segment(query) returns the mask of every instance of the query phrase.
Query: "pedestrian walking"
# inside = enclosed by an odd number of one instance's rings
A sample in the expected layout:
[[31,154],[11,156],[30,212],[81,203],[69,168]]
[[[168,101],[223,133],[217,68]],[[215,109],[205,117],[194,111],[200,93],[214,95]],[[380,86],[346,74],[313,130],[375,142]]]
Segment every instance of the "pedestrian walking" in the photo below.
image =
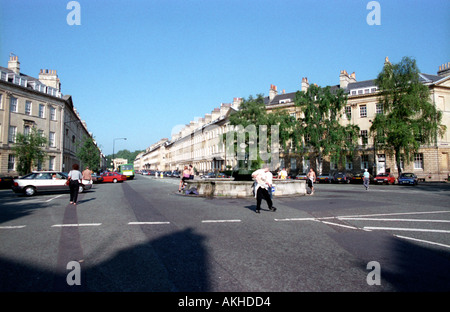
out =
[[85,169],[82,173],[82,179],[85,180],[90,181],[91,184],[92,182],[92,172],[87,165]]
[[252,178],[255,179],[256,183],[256,190],[255,195],[257,200],[256,213],[260,213],[260,211],[262,199],[266,200],[268,206],[271,211],[275,211],[276,209],[273,205],[272,199],[271,199],[268,191],[269,185],[267,181],[267,172],[269,172],[269,168],[266,166],[265,168],[259,169],[252,173]]
[[310,195],[313,195],[314,193],[314,182],[316,182],[316,175],[313,169],[311,167],[307,175],[307,179],[308,187],[309,187],[311,191]]
[[364,182],[363,184],[366,190],[370,189],[369,188],[370,179],[370,175],[367,169],[366,168],[363,176],[364,178]]
[[183,170],[179,186],[179,190],[177,191],[181,192],[182,188],[183,190],[185,185],[185,181],[190,179],[190,169],[189,171],[188,166],[184,166],[184,170]]
[[78,196],[79,186],[83,177],[81,172],[79,170],[79,165],[77,164],[73,164],[72,169],[69,173],[68,176],[69,180],[70,198],[70,204],[76,205],[77,204]]

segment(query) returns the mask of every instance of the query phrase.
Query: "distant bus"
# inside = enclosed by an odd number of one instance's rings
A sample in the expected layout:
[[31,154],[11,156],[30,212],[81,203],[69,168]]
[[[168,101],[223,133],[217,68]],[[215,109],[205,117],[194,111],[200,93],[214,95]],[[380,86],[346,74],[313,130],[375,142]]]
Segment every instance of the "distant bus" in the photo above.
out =
[[118,172],[127,177],[127,179],[133,179],[135,175],[134,165],[132,164],[123,164],[118,166]]

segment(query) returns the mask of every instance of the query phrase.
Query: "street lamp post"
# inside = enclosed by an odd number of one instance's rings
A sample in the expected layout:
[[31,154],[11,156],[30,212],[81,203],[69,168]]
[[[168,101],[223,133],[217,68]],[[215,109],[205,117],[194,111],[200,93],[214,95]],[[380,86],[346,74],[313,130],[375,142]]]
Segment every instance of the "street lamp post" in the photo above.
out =
[[[372,173],[374,177],[375,177],[377,173],[377,169],[376,154],[376,139],[374,135],[373,137],[373,171]],[[372,124],[373,124],[373,121],[371,120],[368,121]]]
[[115,169],[115,165],[114,161],[115,155],[115,141],[118,140],[127,140],[127,138],[117,138],[113,139],[113,156],[112,160],[113,164],[113,172]]

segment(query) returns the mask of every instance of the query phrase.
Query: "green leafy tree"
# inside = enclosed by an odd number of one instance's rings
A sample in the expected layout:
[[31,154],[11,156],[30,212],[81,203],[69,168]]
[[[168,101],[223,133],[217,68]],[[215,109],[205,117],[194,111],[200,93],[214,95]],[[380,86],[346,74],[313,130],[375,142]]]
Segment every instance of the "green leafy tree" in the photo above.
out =
[[47,144],[47,139],[40,134],[35,128],[32,128],[29,134],[18,133],[16,137],[16,141],[12,149],[14,153],[17,158],[17,170],[21,176],[31,172],[33,166],[39,162],[43,162],[47,155],[43,147]]
[[89,166],[90,170],[94,171],[98,171],[100,167],[100,152],[95,143],[93,138],[90,136],[85,136],[83,141],[78,147],[77,156],[84,166]]
[[[260,149],[262,146],[266,146],[268,152],[273,152],[270,150],[272,143],[272,126],[278,126],[278,138],[280,146],[285,146],[291,135],[295,119],[283,110],[278,110],[272,113],[267,113],[263,95],[260,94],[255,97],[251,96],[247,99],[244,99],[240,105],[238,112],[230,115],[229,119],[232,126],[239,126],[242,131],[248,130],[251,126],[256,132],[256,137],[254,137],[248,132],[245,133],[245,153],[249,154],[249,147],[251,143],[258,145],[256,159],[251,159],[249,164],[251,169],[259,169],[264,162],[262,158]],[[260,131],[260,126],[267,130],[266,142],[261,142]],[[235,151],[243,147],[237,146],[237,137],[238,133],[235,133],[235,137],[232,138],[234,146]],[[239,167],[244,167],[245,160],[239,160]],[[224,140],[230,139],[230,135],[224,134],[223,136]],[[265,145],[260,143],[265,143]]]
[[296,139],[297,148],[303,153],[311,152],[320,159],[326,156],[330,156],[333,160],[343,164],[346,156],[356,150],[359,130],[358,126],[350,124],[345,126],[339,122],[344,108],[347,102],[347,97],[342,89],[338,89],[333,93],[330,87],[323,88],[313,84],[309,87],[307,91],[299,91],[296,93],[295,104],[301,108],[303,116],[299,121]]
[[401,161],[404,160],[410,162],[421,145],[433,143],[437,140],[438,136],[442,136],[447,128],[441,124],[442,114],[430,101],[430,92],[428,87],[419,81],[419,70],[414,59],[407,57],[403,57],[400,63],[392,64],[387,61],[376,79],[376,83],[380,91],[380,96],[379,100],[383,105],[384,113],[376,116],[370,129],[378,150],[379,149],[384,150],[389,155],[394,154],[399,174],[401,173]]
[[[234,147],[233,150],[237,152],[242,149],[242,146],[238,146],[238,142],[237,138],[241,131],[243,132],[250,127],[254,126],[256,131],[258,131],[260,125],[267,125],[266,121],[267,119],[267,113],[265,107],[263,95],[259,94],[255,99],[252,95],[247,99],[243,99],[239,107],[239,111],[230,115],[230,125],[237,126],[240,128],[236,128],[237,132],[233,133],[233,137],[230,139],[230,133],[226,136],[225,140],[233,140],[233,142],[227,142],[228,144],[233,143]],[[260,167],[263,162],[258,151],[257,158],[248,160],[239,159],[238,164],[240,168],[245,168],[245,162],[248,161],[247,167],[250,169],[255,169]],[[251,143],[258,144],[258,137],[252,137],[250,133],[246,132],[244,140],[245,144],[245,154],[249,157]]]

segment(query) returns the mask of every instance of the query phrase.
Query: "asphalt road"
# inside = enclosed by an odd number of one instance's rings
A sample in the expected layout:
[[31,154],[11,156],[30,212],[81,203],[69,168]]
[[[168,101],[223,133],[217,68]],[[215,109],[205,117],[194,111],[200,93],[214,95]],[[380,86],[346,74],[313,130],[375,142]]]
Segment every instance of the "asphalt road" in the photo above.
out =
[[98,184],[91,190],[80,195],[78,206],[68,205],[69,194],[46,194],[29,197],[18,196],[9,190],[0,190],[0,291],[21,292],[96,292],[246,292],[250,293],[289,292],[448,292],[450,288],[450,185],[445,183],[425,184],[414,187],[393,185],[373,186],[366,192],[362,185],[339,185],[317,184],[315,196],[274,198],[275,212],[270,212],[263,201],[261,214],[255,214],[256,200],[252,199],[221,198],[211,199],[177,194],[178,179],[137,176],[135,180],[114,184]]

